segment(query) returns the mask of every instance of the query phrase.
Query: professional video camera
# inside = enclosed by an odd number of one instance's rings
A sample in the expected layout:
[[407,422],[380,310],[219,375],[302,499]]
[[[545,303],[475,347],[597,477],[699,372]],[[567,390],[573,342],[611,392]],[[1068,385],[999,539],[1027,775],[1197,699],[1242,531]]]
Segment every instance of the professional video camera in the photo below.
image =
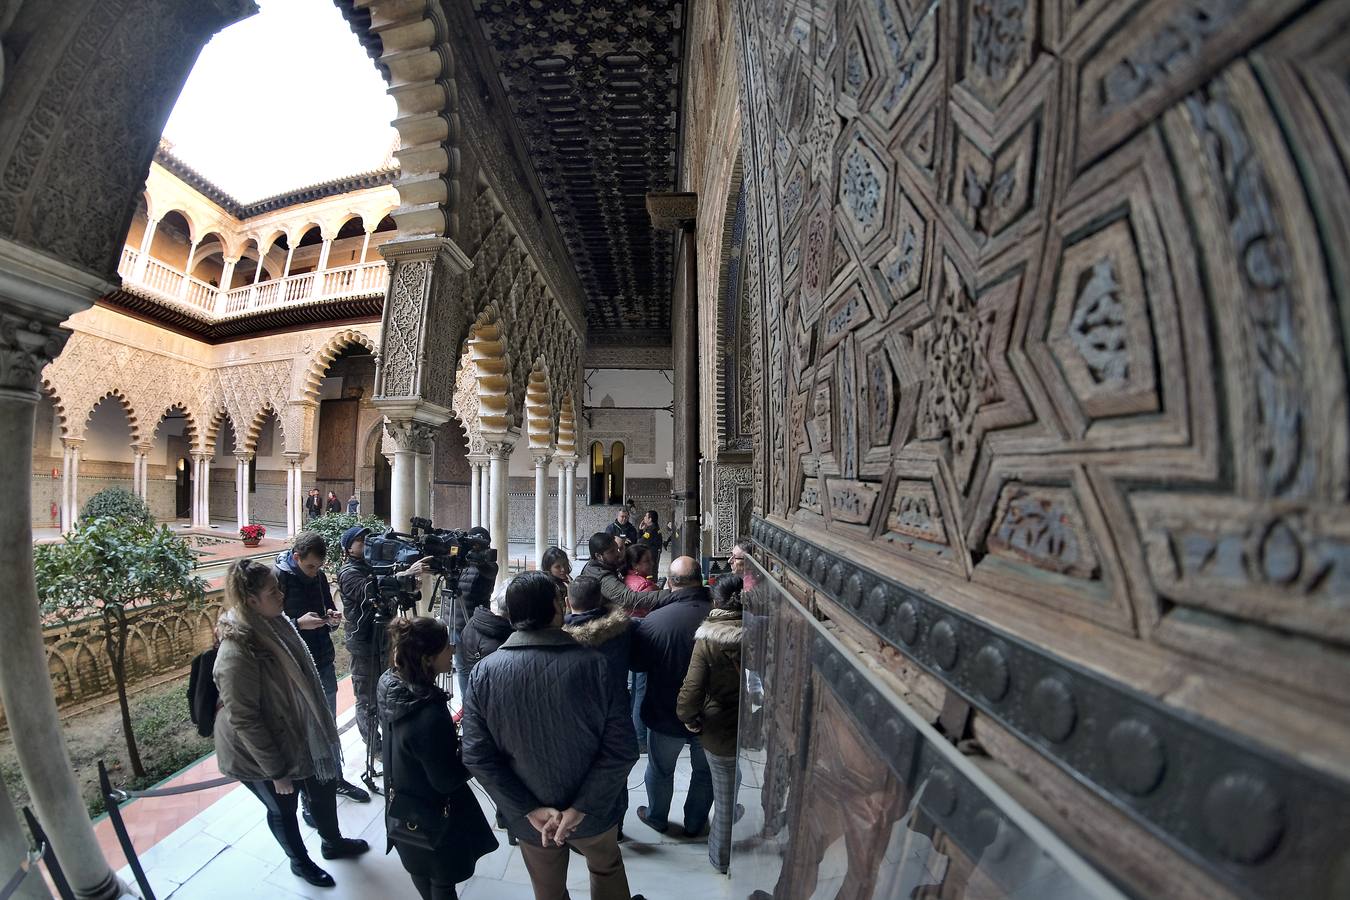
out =
[[496,551],[489,548],[482,538],[467,532],[436,528],[428,518],[414,517],[411,521],[411,533],[389,531],[382,535],[370,535],[365,542],[365,558],[377,577],[380,601],[391,601],[380,605],[394,607],[385,611],[385,618],[391,617],[397,610],[412,609],[421,597],[417,577],[397,574],[421,559],[428,559],[422,570],[428,574],[450,577],[450,584],[454,584],[464,566],[483,561],[495,561]]

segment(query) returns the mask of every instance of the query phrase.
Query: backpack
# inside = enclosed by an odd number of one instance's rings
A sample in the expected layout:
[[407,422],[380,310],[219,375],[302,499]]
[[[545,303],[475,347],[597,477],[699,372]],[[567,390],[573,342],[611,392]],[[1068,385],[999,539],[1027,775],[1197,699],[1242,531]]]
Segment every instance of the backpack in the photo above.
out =
[[218,650],[214,647],[196,656],[192,661],[187,689],[187,698],[191,720],[197,727],[198,733],[204,737],[212,737],[217,712],[220,707],[219,691],[214,681],[213,672]]

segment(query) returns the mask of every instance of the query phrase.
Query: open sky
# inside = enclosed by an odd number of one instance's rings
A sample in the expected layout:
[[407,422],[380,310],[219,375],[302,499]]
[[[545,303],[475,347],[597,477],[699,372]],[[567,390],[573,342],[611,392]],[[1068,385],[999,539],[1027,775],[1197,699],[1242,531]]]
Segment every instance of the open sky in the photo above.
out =
[[395,145],[397,134],[390,124],[397,112],[375,67],[331,0],[259,0],[260,13],[217,34],[203,50],[166,125],[164,137],[172,143],[175,155],[241,202],[249,202],[299,187],[380,167]]

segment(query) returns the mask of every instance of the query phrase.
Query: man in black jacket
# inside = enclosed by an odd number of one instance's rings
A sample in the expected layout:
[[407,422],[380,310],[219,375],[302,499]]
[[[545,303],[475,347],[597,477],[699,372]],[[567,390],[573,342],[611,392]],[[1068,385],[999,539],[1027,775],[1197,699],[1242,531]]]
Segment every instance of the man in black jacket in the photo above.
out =
[[614,521],[607,526],[606,533],[613,537],[617,537],[623,540],[625,547],[637,542],[639,538],[636,527],[629,520],[629,511],[627,505],[619,510]]
[[676,713],[677,700],[692,658],[696,631],[711,611],[711,601],[696,560],[682,556],[671,562],[669,579],[674,592],[670,603],[642,618],[632,635],[631,668],[647,673],[647,684],[640,717],[648,728],[648,762],[645,779],[649,805],[637,808],[638,819],[662,834],[669,830],[668,814],[674,791],[674,770],[680,753],[688,744],[692,769],[691,783],[684,807],[684,833],[696,838],[706,825],[713,800],[711,773],[698,736],[689,732]]
[[[388,588],[398,589],[398,585],[393,576],[377,576],[364,557],[365,540],[371,529],[353,525],[342,534],[341,543],[345,554],[343,565],[338,573],[338,584],[342,598],[345,623],[345,643],[349,652],[357,726],[364,742],[369,745],[374,742],[374,754],[382,752],[375,697],[375,688],[388,663],[387,632],[376,624],[376,608],[382,580]],[[421,574],[425,560],[420,560],[398,574],[402,576],[416,576]]]
[[490,558],[491,537],[487,529],[479,526],[469,530],[468,535],[473,541],[473,548],[469,552],[456,584],[458,596],[448,590],[443,590],[440,599],[439,618],[448,627],[454,646],[455,670],[461,698],[466,694],[470,665],[464,654],[462,639],[463,630],[478,608],[489,607],[499,568],[494,558]]
[[515,630],[499,649],[474,667],[464,704],[462,760],[489,792],[516,838],[537,897],[565,897],[569,847],[587,857],[592,899],[628,900],[630,893],[616,833],[623,813],[626,775],[639,757],[625,693],[616,690],[603,656],[582,646],[561,629],[564,608],[556,582],[544,572],[527,572],[513,580],[506,591],[507,616]]
[[667,590],[655,591],[634,591],[628,588],[618,573],[623,560],[624,554],[618,539],[606,532],[596,532],[589,540],[590,559],[586,562],[579,577],[594,578],[599,581],[602,595],[609,604],[631,612],[655,609],[671,601],[671,592]]
[[[336,716],[337,683],[334,666],[335,650],[329,631],[337,628],[343,617],[333,601],[329,584],[322,567],[326,558],[327,546],[323,536],[307,530],[298,536],[291,551],[284,551],[278,555],[274,571],[280,588],[284,595],[284,614],[293,622],[312,657],[332,713]],[[337,792],[359,802],[368,802],[370,798],[364,790],[339,777]],[[304,812],[308,816],[307,804]]]

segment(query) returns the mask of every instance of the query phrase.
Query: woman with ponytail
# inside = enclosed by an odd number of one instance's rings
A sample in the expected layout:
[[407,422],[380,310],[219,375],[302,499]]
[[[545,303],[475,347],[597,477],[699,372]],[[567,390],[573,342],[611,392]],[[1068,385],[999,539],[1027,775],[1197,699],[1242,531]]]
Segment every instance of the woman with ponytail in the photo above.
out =
[[699,735],[711,771],[714,797],[714,813],[708,841],[710,863],[722,873],[727,872],[737,785],[737,732],[741,675],[742,609],[742,579],[737,575],[721,576],[713,587],[714,607],[696,633],[692,659],[677,700],[677,714],[688,730]]
[[292,873],[317,887],[332,887],[335,880],[310,859],[297,822],[297,791],[307,796],[322,839],[321,851],[325,860],[356,856],[370,849],[364,840],[343,838],[336,814],[336,791],[342,760],[337,731],[314,662],[293,624],[283,614],[284,597],[271,567],[245,558],[230,565],[225,580],[225,609],[219,621],[220,646],[213,673],[222,704],[214,728],[219,769],[223,774],[239,779],[266,806],[268,826],[288,857]]
[[461,761],[457,733],[449,711],[447,695],[436,685],[436,676],[452,671],[454,649],[444,623],[430,617],[396,618],[389,625],[391,667],[381,676],[376,697],[385,736],[383,762],[388,799],[386,827],[390,839],[422,900],[456,900],[455,885],[472,877],[477,859],[499,846],[468,783],[472,777]]

